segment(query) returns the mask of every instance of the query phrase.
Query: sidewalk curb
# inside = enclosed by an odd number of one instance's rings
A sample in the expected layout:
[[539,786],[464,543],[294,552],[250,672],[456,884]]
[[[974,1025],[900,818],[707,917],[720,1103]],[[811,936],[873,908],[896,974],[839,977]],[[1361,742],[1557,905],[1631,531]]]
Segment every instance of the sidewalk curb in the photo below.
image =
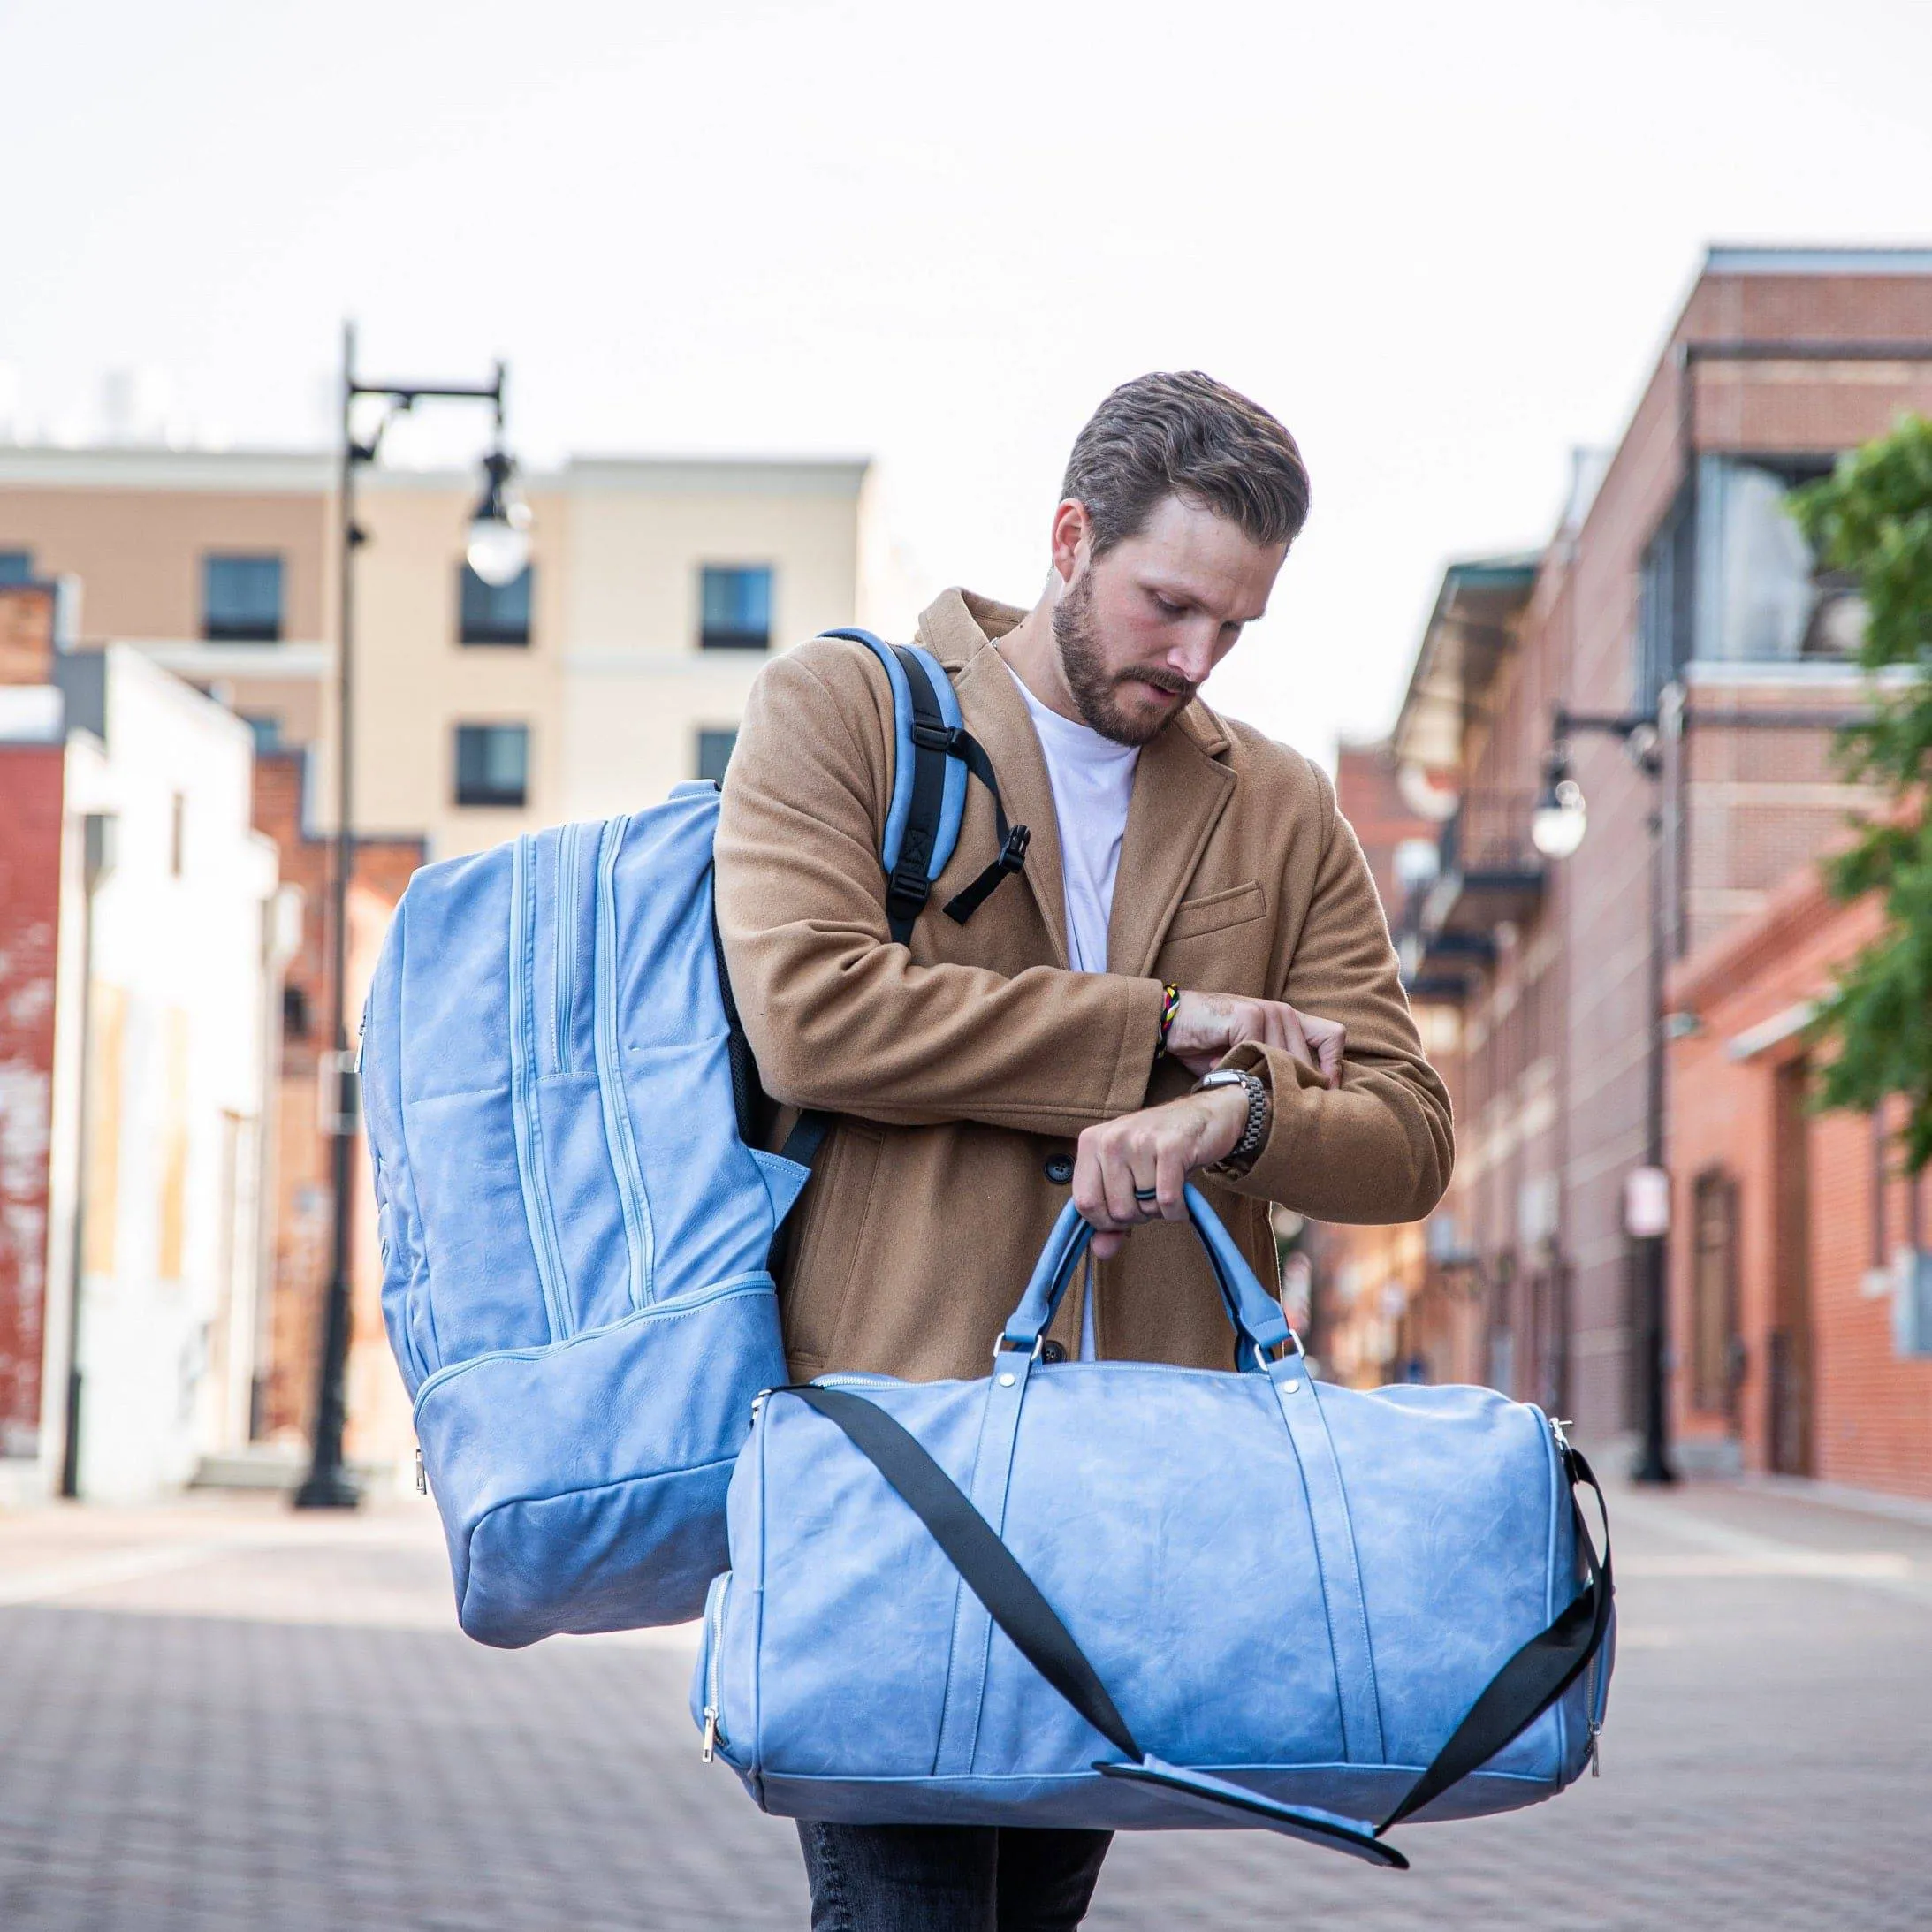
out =
[[1804,1477],[1747,1472],[1731,1479],[1730,1486],[1746,1492],[1769,1493],[1860,1514],[1897,1520],[1932,1529],[1932,1500],[1904,1496]]

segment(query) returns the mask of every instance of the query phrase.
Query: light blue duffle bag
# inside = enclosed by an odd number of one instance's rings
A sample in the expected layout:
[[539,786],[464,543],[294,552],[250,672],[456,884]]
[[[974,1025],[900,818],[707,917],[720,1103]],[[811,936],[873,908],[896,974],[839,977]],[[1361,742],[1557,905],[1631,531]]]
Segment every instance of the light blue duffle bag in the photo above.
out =
[[[731,1000],[713,921],[712,850],[721,792],[709,782],[680,785],[665,803],[628,816],[552,828],[416,872],[391,924],[365,1008],[361,1071],[383,1252],[384,1324],[414,1404],[422,1470],[445,1529],[461,1628],[493,1645],[691,1619],[726,1561],[725,1495],[757,1391],[786,1378],[771,1251],[830,1120],[808,1113],[777,1155],[761,1148],[771,1114]],[[880,846],[892,936],[904,939],[956,847],[969,772],[994,791],[1000,854],[944,910],[962,922],[1024,857],[1026,828],[1007,826],[991,765],[966,733],[945,672],[929,654],[855,630],[830,633],[865,646],[883,666],[893,695],[893,780]]]
[[1365,1393],[1312,1381],[1298,1343],[1201,1195],[1186,1197],[1235,1323],[1239,1374],[1125,1362],[1044,1361],[1040,1342],[1090,1235],[1070,1205],[1059,1221],[983,1381],[912,1384],[881,1376],[833,1375],[765,1395],[729,1489],[732,1570],[711,1585],[692,1702],[707,1756],[722,1755],[765,1811],[816,1820],[1129,1829],[1262,1826],[1392,1867],[1407,1863],[1383,1834],[1405,1818],[1460,1818],[1517,1808],[1555,1794],[1594,1762],[1615,1642],[1609,1545],[1598,1559],[1574,1498],[1593,1475],[1542,1411],[1480,1388],[1398,1386]]

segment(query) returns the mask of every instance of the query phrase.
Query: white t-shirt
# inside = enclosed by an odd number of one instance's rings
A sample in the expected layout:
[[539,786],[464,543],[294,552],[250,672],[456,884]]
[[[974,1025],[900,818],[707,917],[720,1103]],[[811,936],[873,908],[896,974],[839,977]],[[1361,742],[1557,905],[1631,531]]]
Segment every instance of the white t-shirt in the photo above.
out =
[[[1063,872],[1065,918],[1070,965],[1075,971],[1106,972],[1111,909],[1139,748],[1122,745],[1042,704],[1015,673],[1044,755],[1053,790]],[[1084,1270],[1080,1359],[1096,1358],[1095,1275],[1090,1257]]]
[[1138,757],[1138,747],[1118,744],[1079,722],[1064,718],[1040,703],[1015,673],[1015,680],[1028,707],[1045,758],[1053,794],[1063,874],[1065,917],[1070,967],[1078,971],[1101,973],[1107,969],[1107,934],[1120,856]]

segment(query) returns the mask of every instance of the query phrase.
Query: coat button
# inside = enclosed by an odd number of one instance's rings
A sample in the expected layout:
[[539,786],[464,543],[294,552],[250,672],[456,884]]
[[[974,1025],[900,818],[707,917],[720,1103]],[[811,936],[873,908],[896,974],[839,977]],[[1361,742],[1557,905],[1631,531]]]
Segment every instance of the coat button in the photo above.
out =
[[1049,1339],[1043,1343],[1041,1359],[1044,1364],[1055,1364],[1064,1362],[1067,1358],[1067,1352],[1063,1345],[1057,1341]]
[[1065,1185],[1071,1182],[1075,1170],[1075,1163],[1071,1158],[1062,1153],[1052,1156],[1045,1162],[1044,1172],[1046,1178],[1055,1185]]

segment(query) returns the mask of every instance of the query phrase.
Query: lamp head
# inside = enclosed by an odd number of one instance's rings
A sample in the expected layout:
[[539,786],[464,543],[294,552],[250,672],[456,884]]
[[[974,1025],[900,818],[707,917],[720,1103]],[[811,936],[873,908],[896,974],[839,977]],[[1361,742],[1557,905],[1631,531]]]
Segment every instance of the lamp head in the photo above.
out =
[[1536,850],[1546,857],[1559,860],[1571,856],[1581,845],[1588,826],[1586,802],[1580,786],[1568,775],[1567,760],[1560,748],[1551,755],[1547,769],[1545,787],[1533,811],[1530,839]]
[[492,450],[484,459],[484,484],[468,529],[466,559],[477,577],[493,588],[501,588],[515,580],[528,566],[530,551],[529,530],[530,513],[511,484],[515,464],[501,448]]

